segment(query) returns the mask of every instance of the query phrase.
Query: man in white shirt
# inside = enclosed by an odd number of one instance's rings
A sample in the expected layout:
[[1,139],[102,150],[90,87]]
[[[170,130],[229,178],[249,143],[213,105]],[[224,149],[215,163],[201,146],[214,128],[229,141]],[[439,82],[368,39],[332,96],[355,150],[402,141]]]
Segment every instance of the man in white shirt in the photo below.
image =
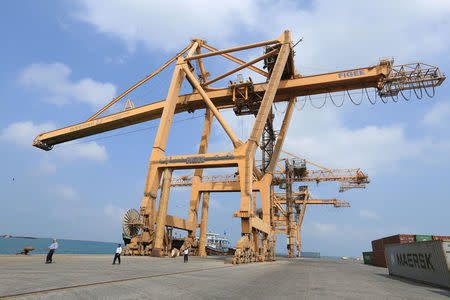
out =
[[116,260],[117,258],[118,260],[118,264],[122,263],[121,262],[120,256],[122,252],[122,249],[121,244],[118,244],[118,246],[116,250],[115,257],[114,255],[113,263],[111,264],[115,264]]
[[187,247],[183,252],[184,256],[184,263],[187,263],[188,261],[188,255],[189,251]]
[[53,243],[47,248],[46,247],[46,252],[49,248],[49,251],[46,258],[46,263],[52,263],[52,257],[54,253],[58,247],[58,243],[57,243],[56,239],[53,239]]

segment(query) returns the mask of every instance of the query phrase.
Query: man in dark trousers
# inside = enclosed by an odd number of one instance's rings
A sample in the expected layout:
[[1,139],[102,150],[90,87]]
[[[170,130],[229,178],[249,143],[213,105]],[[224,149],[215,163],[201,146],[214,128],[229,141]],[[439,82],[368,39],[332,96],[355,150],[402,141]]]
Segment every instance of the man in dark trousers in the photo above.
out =
[[56,239],[53,239],[53,243],[47,248],[46,247],[46,251],[49,250],[49,251],[46,258],[46,263],[52,263],[52,257],[54,253],[58,247],[58,243],[57,243]]
[[121,262],[120,256],[122,251],[122,249],[121,244],[118,244],[118,246],[116,250],[115,256],[114,257],[113,262],[112,264],[114,265],[116,261],[117,258],[118,260],[118,264],[122,263]]
[[184,263],[187,263],[188,261],[188,255],[189,251],[187,247],[183,252],[184,256]]

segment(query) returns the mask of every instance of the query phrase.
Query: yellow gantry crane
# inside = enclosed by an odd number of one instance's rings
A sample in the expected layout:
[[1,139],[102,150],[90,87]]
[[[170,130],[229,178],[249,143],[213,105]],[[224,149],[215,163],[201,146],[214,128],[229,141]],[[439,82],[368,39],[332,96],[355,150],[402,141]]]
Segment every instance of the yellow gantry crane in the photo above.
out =
[[[277,39],[221,50],[211,47],[203,40],[195,39],[184,49],[155,72],[134,85],[86,121],[60,129],[38,135],[33,142],[34,146],[49,151],[54,145],[151,120],[160,119],[150,159],[139,215],[139,234],[131,239],[130,247],[134,254],[149,254],[153,256],[166,255],[169,247],[166,228],[175,228],[187,231],[189,239],[193,242],[198,224],[198,211],[202,194],[204,203],[209,202],[209,192],[240,192],[240,206],[233,216],[241,218],[242,238],[237,242],[234,262],[261,261],[274,258],[274,252],[271,221],[271,188],[276,166],[287,132],[297,97],[359,89],[376,88],[380,97],[398,97],[405,90],[420,90],[439,86],[445,79],[438,68],[420,63],[396,66],[389,60],[382,60],[378,65],[311,76],[302,76],[295,71],[294,54],[290,31],[285,31]],[[205,120],[202,132],[199,132],[200,145],[198,153],[174,156],[165,156],[166,145],[174,114],[205,109]],[[107,109],[173,62],[175,66],[166,99],[105,116],[102,115]],[[167,210],[173,170],[194,169],[190,198],[189,219],[183,219],[168,215]],[[236,116],[253,114],[255,119],[248,141],[241,141],[228,125],[220,110],[233,108]],[[229,151],[218,153],[207,153],[213,117],[217,119],[234,146]],[[218,183],[205,181],[202,176],[204,168],[219,168],[234,167],[238,169],[239,181]],[[249,69],[267,78],[266,82],[254,83],[250,80],[231,83],[225,87],[214,88],[210,85],[245,68]],[[211,79],[202,60],[206,58],[215,58],[222,56],[240,65],[223,74]],[[278,102],[288,103],[277,139],[272,134],[272,104]],[[261,47],[265,54],[248,62],[235,58],[230,53]],[[261,143],[269,154],[265,159],[263,169],[258,169],[255,164],[255,154]],[[257,216],[252,209],[253,192],[259,193],[261,215]],[[180,95],[180,87],[186,79],[194,90],[189,94]],[[203,239],[205,227],[200,223],[200,243],[204,243]],[[265,70],[255,67],[256,62],[264,61]],[[196,71],[193,62],[199,64]],[[159,191],[158,209],[156,206]],[[201,53],[202,49],[210,52]]]
[[[329,169],[291,153],[283,150],[281,151],[295,159],[283,158],[279,159],[276,170],[272,179],[271,204],[271,222],[274,246],[277,239],[277,234],[286,234],[287,240],[287,249],[288,257],[294,257],[294,244],[296,247],[298,257],[300,255],[301,247],[301,228],[306,210],[308,204],[315,204],[332,205],[335,207],[351,207],[349,202],[336,199],[311,199],[308,186],[304,185],[298,186],[298,192],[294,192],[293,184],[313,182],[317,183],[334,181],[342,183],[339,192],[343,192],[342,186],[353,185],[353,188],[365,188],[369,182],[368,175],[363,173],[360,169]],[[204,175],[201,180],[220,184],[235,182],[239,182],[239,173],[232,174]],[[172,179],[171,187],[177,187],[190,186],[193,182],[193,178],[192,173]],[[256,196],[254,193],[253,202],[253,210],[256,215],[261,216],[262,210],[256,208]],[[201,255],[205,253],[204,244],[202,244],[198,250]],[[319,169],[307,169],[307,164],[312,165]],[[275,192],[275,187],[286,191],[284,192]],[[202,220],[202,225],[206,226],[207,220]],[[205,212],[202,211],[202,216],[207,215],[207,207]],[[280,164],[285,162],[285,168]],[[264,169],[261,164],[258,169]]]

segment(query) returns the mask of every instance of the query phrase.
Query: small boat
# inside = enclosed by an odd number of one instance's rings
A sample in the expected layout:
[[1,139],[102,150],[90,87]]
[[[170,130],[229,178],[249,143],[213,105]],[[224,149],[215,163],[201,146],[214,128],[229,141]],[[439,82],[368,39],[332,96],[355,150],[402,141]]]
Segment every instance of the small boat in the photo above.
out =
[[206,234],[206,242],[205,249],[208,255],[228,255],[230,244],[227,238],[226,237],[222,237],[217,233],[211,233],[211,232]]

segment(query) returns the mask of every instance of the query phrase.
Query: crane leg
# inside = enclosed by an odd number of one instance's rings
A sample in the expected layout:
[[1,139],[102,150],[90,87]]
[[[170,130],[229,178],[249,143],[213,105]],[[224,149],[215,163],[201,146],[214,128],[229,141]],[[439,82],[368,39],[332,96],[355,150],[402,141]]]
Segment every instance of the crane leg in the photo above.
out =
[[199,243],[199,256],[203,257],[207,256],[205,248],[206,241],[207,225],[208,215],[209,203],[209,199],[210,193],[208,192],[204,192],[203,195],[202,209],[201,220],[200,230]]
[[163,172],[163,186],[162,184],[161,194],[159,202],[159,207],[156,220],[155,240],[151,255],[153,256],[160,257],[164,255],[163,247],[164,243],[165,223],[167,214],[168,202],[169,198],[171,181],[172,177],[172,169],[166,168]]
[[[201,178],[203,174],[203,169],[196,169],[194,172],[193,181],[191,189],[190,207],[189,214],[189,221],[197,227],[198,217],[198,212],[200,201],[200,197],[199,186],[201,182]],[[206,109],[205,116],[205,121],[198,153],[201,154],[205,154],[207,150],[208,146],[211,129],[213,119],[213,115],[210,109]],[[194,230],[188,232],[188,236],[192,239],[195,239],[196,231]]]

